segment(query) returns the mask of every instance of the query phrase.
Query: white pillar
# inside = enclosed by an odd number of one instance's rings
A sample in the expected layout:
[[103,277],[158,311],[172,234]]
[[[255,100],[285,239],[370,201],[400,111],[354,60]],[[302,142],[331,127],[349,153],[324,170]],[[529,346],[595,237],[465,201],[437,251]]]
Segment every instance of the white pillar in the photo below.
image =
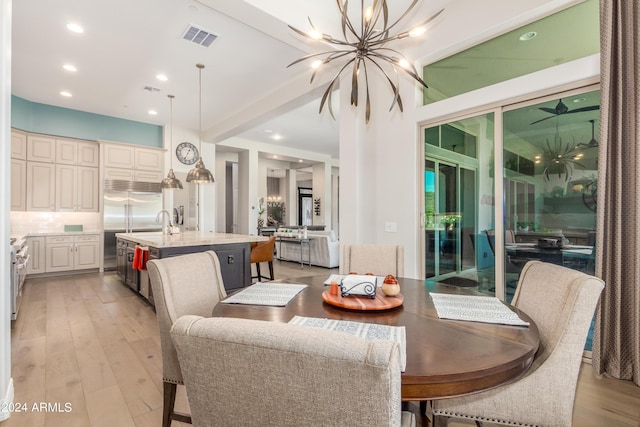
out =
[[255,183],[258,183],[258,152],[255,150],[245,150],[239,153],[238,178],[239,183],[238,198],[238,233],[257,235],[257,228],[258,192]]
[[298,210],[297,187],[297,171],[294,169],[287,169],[286,174],[286,187],[287,189],[285,193],[286,219],[285,224],[290,225],[294,225],[298,224]]
[[[0,407],[6,409],[13,400],[13,385],[11,377],[11,342],[10,315],[11,311],[9,279],[10,273],[8,244],[10,237],[10,153],[11,105],[11,20],[11,0],[0,0],[0,49],[2,53],[0,61],[0,169],[2,190],[0,196],[0,242],[4,242],[0,247],[0,281],[3,285],[0,289]],[[9,411],[1,411],[0,416],[0,422],[10,416]]]

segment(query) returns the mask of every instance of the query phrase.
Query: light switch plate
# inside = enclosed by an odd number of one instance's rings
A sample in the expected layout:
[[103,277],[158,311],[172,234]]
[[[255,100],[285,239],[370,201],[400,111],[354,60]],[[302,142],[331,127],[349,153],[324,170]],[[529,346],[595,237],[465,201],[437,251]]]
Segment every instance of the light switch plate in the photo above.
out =
[[397,232],[397,223],[395,222],[385,222],[385,232]]

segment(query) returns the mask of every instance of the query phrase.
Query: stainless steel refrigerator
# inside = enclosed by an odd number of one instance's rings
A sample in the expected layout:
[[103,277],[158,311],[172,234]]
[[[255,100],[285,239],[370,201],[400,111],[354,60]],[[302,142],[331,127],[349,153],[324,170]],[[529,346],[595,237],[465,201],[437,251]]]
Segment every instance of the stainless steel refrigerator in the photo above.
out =
[[155,221],[158,213],[162,208],[162,191],[159,183],[118,180],[112,180],[106,179],[104,183],[104,215],[103,219],[104,231],[104,270],[112,270],[116,269],[116,233],[161,231],[163,224]]

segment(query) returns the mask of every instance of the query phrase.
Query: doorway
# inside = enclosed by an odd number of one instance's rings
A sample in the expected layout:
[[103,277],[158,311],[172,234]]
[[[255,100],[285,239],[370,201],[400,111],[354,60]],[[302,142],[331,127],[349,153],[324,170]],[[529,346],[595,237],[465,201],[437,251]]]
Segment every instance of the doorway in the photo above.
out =
[[306,225],[308,226],[313,225],[313,212],[312,189],[308,188],[298,187],[298,225],[302,226]]

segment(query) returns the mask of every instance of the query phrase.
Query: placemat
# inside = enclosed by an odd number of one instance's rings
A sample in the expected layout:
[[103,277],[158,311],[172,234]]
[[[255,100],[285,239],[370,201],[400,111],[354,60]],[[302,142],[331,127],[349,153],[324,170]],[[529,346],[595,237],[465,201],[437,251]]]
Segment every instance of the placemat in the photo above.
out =
[[336,320],[321,318],[317,318],[296,316],[289,321],[290,324],[326,329],[346,333],[360,337],[370,341],[375,340],[389,340],[397,342],[400,348],[401,370],[404,372],[406,368],[406,331],[404,325],[400,327],[360,322]]
[[430,293],[439,318],[500,324],[520,326],[529,326],[529,322],[524,321],[514,312],[496,297]]
[[285,306],[299,293],[309,285],[303,284],[293,284],[263,283],[257,282],[257,283],[221,301],[221,303],[257,305],[280,306]]

